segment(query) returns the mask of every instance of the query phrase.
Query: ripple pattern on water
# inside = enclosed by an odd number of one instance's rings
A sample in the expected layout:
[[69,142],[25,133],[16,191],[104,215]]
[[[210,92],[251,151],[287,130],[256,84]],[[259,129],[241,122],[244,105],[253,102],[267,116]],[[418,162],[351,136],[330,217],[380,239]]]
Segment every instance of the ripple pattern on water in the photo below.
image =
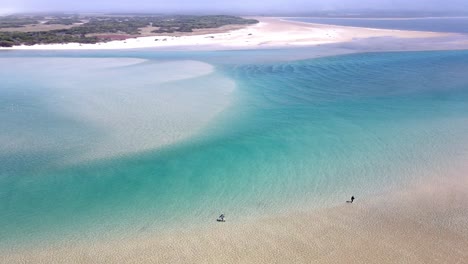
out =
[[[25,171],[3,173],[0,178],[1,237],[17,238],[29,235],[66,234],[79,237],[81,233],[88,234],[112,232],[128,233],[179,227],[176,223],[204,224],[222,211],[234,221],[250,217],[333,205],[353,194],[365,197],[404,185],[406,181],[422,180],[429,175],[442,172],[459,156],[466,152],[467,119],[468,107],[468,52],[427,52],[360,54],[291,62],[246,64],[219,64],[216,74],[236,80],[235,100],[232,107],[221,113],[218,119],[205,127],[202,133],[183,142],[164,148],[96,162],[84,162],[71,166],[36,169],[35,165]],[[204,82],[192,82],[198,86]]]

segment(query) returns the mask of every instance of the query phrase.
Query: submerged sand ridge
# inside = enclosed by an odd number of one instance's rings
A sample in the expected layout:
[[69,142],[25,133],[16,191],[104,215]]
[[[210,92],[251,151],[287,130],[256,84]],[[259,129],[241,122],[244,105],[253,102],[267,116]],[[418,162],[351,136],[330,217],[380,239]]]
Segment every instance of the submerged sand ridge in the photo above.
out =
[[[107,158],[147,151],[177,142],[195,134],[229,105],[232,91],[235,85],[230,79],[215,74],[213,66],[204,62],[186,60],[158,61],[124,58],[56,58],[52,59],[30,58],[3,58],[2,63],[15,65],[4,71],[11,71],[11,77],[18,71],[28,74],[20,80],[12,80],[17,90],[28,89],[36,96],[37,106],[21,106],[27,109],[35,108],[46,113],[51,124],[38,124],[35,130],[26,129],[19,121],[11,120],[12,129],[17,128],[22,137],[20,142],[14,134],[0,139],[6,153],[17,153],[32,149],[39,152],[52,152],[62,151],[64,146],[75,151],[63,157],[72,163],[88,160]],[[74,130],[64,130],[61,124],[76,123]],[[25,122],[24,126],[32,127]],[[37,109],[31,116],[37,114]]]

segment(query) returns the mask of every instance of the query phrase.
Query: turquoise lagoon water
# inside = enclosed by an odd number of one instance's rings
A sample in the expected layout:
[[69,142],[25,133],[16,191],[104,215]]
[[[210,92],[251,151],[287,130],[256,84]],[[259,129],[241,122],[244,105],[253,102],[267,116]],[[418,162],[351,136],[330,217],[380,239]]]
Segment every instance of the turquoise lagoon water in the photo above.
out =
[[[225,213],[232,222],[255,217],[337,205],[353,195],[362,199],[440,174],[457,165],[467,152],[468,114],[468,51],[377,53],[357,54],[302,60],[284,60],[284,54],[297,54],[298,51],[272,50],[175,53],[143,51],[121,52],[1,53],[0,92],[0,243],[2,247],[38,240],[89,239],[113,234],[119,236],[137,235],[143,232],[179,229],[212,224],[219,213]],[[184,70],[185,75],[173,74]]]
[[468,33],[468,17],[446,17],[424,18],[390,18],[386,19],[370,18],[321,18],[303,17],[301,18],[287,18],[290,20],[312,23],[327,24],[347,26],[357,27],[376,28],[388,29],[411,30],[422,31],[441,32],[464,33]]

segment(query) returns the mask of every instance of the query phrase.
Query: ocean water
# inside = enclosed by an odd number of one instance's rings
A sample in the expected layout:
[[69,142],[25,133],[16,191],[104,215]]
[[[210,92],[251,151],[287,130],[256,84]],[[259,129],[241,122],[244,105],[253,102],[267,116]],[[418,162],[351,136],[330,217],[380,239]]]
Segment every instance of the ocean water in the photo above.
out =
[[225,213],[230,221],[247,221],[252,218],[332,206],[341,203],[352,195],[364,199],[437,175],[457,165],[468,152],[468,51],[368,53],[285,61],[283,55],[298,51],[273,50],[269,51],[239,51],[170,53],[143,51],[119,52],[1,53],[0,95],[0,247],[40,242],[104,238],[109,236],[126,237],[141,233],[177,230],[212,224],[219,213]]
[[388,29],[409,30],[422,31],[439,32],[468,33],[468,17],[450,18],[409,18],[387,19],[357,18],[311,18],[304,17],[300,18],[288,18],[288,20],[312,23],[337,25],[357,27],[375,28]]

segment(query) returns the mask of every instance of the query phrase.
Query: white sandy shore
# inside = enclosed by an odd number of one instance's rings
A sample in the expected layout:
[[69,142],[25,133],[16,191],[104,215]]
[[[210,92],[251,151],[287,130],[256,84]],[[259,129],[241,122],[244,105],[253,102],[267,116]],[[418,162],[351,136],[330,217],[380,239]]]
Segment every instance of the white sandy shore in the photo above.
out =
[[173,232],[162,235],[146,233],[127,239],[113,239],[99,242],[73,243],[55,246],[38,245],[33,248],[6,252],[0,252],[0,257],[7,263],[183,263],[393,263],[467,263],[468,254],[468,179],[465,175],[463,178],[453,178],[435,179],[424,184],[418,184],[403,191],[369,199],[358,198],[354,204],[345,204],[331,208],[305,213],[266,218],[242,223],[230,222],[213,224],[209,229]]
[[19,50],[95,50],[149,48],[182,48],[225,49],[234,49],[272,47],[305,46],[312,46],[316,45],[352,41],[350,40],[380,37],[411,38],[427,38],[448,36],[452,36],[457,34],[428,32],[394,30],[363,28],[314,24],[282,20],[281,18],[271,18],[261,17],[255,19],[259,19],[260,23],[240,29],[230,31],[222,33],[200,35],[180,36],[159,36],[141,37],[125,40],[94,44],[80,44],[76,43],[62,44],[32,45],[34,46],[17,46],[10,48],[0,48],[0,49]]

